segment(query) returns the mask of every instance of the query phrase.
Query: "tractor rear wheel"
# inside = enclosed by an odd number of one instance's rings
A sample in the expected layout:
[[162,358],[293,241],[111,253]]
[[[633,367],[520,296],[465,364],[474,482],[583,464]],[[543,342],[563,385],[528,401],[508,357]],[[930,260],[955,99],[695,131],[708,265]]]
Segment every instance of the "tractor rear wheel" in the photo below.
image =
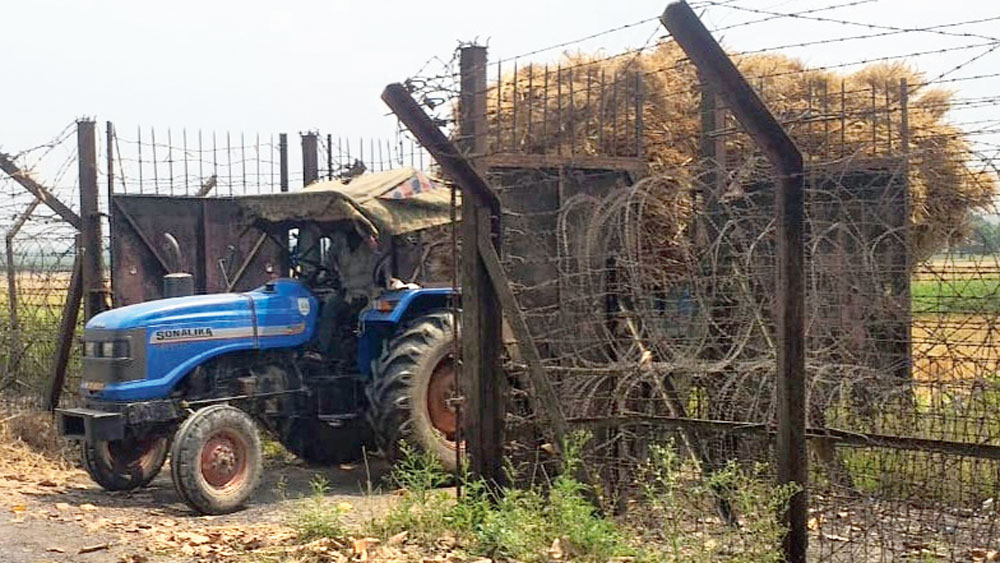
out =
[[454,471],[457,465],[456,454],[459,421],[451,399],[457,394],[457,369],[453,349],[455,334],[455,326],[452,313],[445,311],[435,311],[413,320],[390,341],[384,354],[380,359],[378,373],[366,389],[369,402],[368,418],[380,448],[390,461],[400,457],[400,441],[404,442],[420,451],[432,454],[447,471]]
[[207,407],[197,411],[183,422],[176,435],[171,452],[171,471],[175,489],[190,506],[204,514],[221,514],[235,511],[242,507],[259,485],[263,470],[260,438],[254,420],[243,411],[234,407],[220,404]]
[[146,486],[156,477],[163,465],[167,455],[168,447],[168,437],[151,435],[142,437],[129,436],[121,440],[101,441],[94,443],[85,443],[83,447],[83,465],[94,481],[107,491],[123,491],[136,489]]

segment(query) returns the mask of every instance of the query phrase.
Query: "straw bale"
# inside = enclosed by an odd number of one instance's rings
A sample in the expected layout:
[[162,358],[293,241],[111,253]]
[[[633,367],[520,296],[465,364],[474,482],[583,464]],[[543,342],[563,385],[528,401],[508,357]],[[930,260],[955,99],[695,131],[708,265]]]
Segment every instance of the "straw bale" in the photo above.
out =
[[[954,92],[922,85],[926,77],[907,62],[877,63],[848,74],[810,69],[798,60],[784,55],[769,53],[734,57],[738,66],[792,136],[809,163],[842,161],[845,168],[867,166],[870,162],[909,153],[908,179],[910,190],[912,259],[921,261],[952,239],[961,235],[970,211],[986,208],[998,192],[994,176],[976,166],[969,136],[948,120]],[[668,42],[646,53],[609,58],[600,54],[565,53],[559,63],[525,65],[503,77],[499,88],[490,89],[489,112],[491,151],[622,156],[634,156],[636,144],[635,111],[636,88],[642,87],[642,156],[653,174],[667,173],[675,183],[696,187],[701,133],[700,105],[701,93],[697,72],[674,42]],[[737,169],[758,154],[751,141],[731,118],[721,125],[728,171]],[[903,147],[899,81],[905,78],[909,86],[909,147]]]

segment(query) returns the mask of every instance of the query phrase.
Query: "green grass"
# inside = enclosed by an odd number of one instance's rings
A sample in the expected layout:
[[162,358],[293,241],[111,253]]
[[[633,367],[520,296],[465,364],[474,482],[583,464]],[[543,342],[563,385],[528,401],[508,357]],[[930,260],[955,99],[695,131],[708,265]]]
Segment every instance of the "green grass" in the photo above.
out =
[[320,538],[341,538],[346,536],[348,532],[344,519],[345,514],[350,510],[350,506],[343,503],[332,504],[325,498],[330,488],[329,482],[324,477],[317,475],[310,482],[312,493],[311,497],[295,512],[293,524],[303,541],[309,541]]
[[[749,563],[780,561],[780,540],[785,530],[778,520],[794,490],[788,487],[776,487],[760,468],[750,470],[733,463],[705,480],[671,444],[655,447],[635,482],[641,494],[627,521],[609,517],[593,504],[594,495],[587,485],[576,479],[589,436],[577,433],[563,446],[563,473],[548,481],[525,488],[495,488],[478,479],[462,477],[463,495],[456,497],[452,488],[441,488],[453,480],[433,457],[404,447],[404,455],[391,474],[391,483],[401,491],[392,509],[358,529],[345,527],[342,511],[323,500],[323,483],[314,484],[314,498],[304,505],[293,522],[304,540],[326,537],[339,540],[362,533],[387,540],[406,531],[406,542],[434,555],[445,540],[452,557],[540,563],[556,560],[586,563],[625,561],[638,563],[731,561]],[[741,527],[729,527],[706,518],[720,494],[740,513]]]
[[[971,456],[877,447],[840,448],[841,458],[857,489],[862,492],[883,497],[902,499],[918,498],[958,506],[978,506],[982,501],[1000,495],[1000,477],[994,461]],[[878,417],[858,416],[849,399],[845,398],[827,410],[826,421],[831,426],[858,432],[895,435],[962,443],[1000,445],[1000,377],[985,377],[967,392],[915,394],[912,404],[907,401],[884,404]]]
[[911,284],[911,299],[914,313],[981,313],[1000,312],[1000,278],[994,279],[968,278],[970,279],[931,279],[913,280]]
[[[48,381],[60,339],[59,333],[65,292],[52,293],[53,297],[46,297],[40,301],[37,295],[25,295],[18,304],[19,345],[15,351],[5,286],[0,292],[0,378],[9,370],[16,381],[14,391],[20,393],[37,394],[43,391]],[[67,388],[75,393],[80,363],[80,346],[74,345],[71,351]],[[73,343],[79,342],[82,335],[83,322],[81,310]]]
[[557,550],[565,560],[598,563],[624,557],[645,561],[656,561],[628,540],[631,536],[616,521],[603,517],[587,498],[587,487],[571,477],[583,439],[568,444],[568,471],[552,480],[550,486],[522,489],[506,488],[498,492],[479,479],[463,478],[463,495],[457,499],[449,490],[437,488],[453,478],[444,472],[434,457],[407,449],[403,459],[393,471],[391,479],[403,492],[397,505],[385,516],[371,523],[369,532],[384,538],[406,531],[411,539],[423,545],[433,545],[440,537],[454,537],[462,551],[470,556],[488,557],[496,560],[535,563],[550,561]]
[[[786,531],[779,518],[798,489],[795,485],[776,486],[767,474],[769,468],[764,464],[748,466],[732,461],[716,472],[706,477],[689,461],[682,458],[672,443],[651,446],[649,459],[640,468],[638,482],[642,491],[643,510],[654,517],[647,518],[646,535],[657,547],[654,560],[679,563],[726,561],[738,563],[777,563],[783,560],[780,545]],[[730,527],[722,524],[706,525],[706,516],[714,512],[720,500],[725,500],[739,518],[739,527]]]

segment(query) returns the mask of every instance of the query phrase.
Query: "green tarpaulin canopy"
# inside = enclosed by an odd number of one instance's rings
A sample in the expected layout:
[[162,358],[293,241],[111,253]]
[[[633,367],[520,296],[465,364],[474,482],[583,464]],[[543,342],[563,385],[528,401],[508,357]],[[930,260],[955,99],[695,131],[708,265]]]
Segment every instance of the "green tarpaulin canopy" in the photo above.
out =
[[374,236],[384,233],[398,235],[449,223],[451,214],[450,206],[451,192],[447,187],[412,168],[401,168],[382,172],[362,175],[347,183],[335,180],[317,182],[299,191],[293,192],[242,196],[235,198],[244,213],[257,221],[276,224],[327,223],[351,221]]

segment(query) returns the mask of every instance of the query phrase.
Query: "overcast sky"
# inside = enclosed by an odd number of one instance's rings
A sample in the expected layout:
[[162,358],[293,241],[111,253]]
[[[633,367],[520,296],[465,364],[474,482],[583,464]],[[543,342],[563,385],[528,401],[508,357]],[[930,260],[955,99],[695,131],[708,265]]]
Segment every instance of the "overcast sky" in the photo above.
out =
[[[664,10],[663,0],[505,0],[501,2],[365,0],[173,0],[167,3],[138,0],[0,0],[0,46],[5,70],[0,95],[0,148],[13,152],[46,141],[79,115],[114,121],[122,131],[150,125],[268,133],[314,129],[346,136],[389,136],[396,129],[378,95],[386,84],[413,75],[431,56],[449,57],[460,40],[478,40],[489,43],[491,60],[506,58],[655,16]],[[1000,15],[1000,2],[980,0],[880,0],[817,14],[833,18],[903,27],[921,27]],[[826,65],[966,44],[976,40],[910,32],[885,38],[787,49],[812,64]],[[780,19],[720,33],[727,47],[738,51],[877,32],[863,27]],[[572,46],[576,50],[613,52],[641,45],[664,34],[654,21]],[[718,3],[785,12],[814,9],[849,0],[737,0]],[[913,59],[931,75],[945,72],[984,50],[972,49]],[[705,7],[705,20],[713,29],[763,17],[722,5]],[[996,71],[1000,56],[992,52],[952,74],[968,76]],[[998,80],[959,83],[963,96],[995,94]],[[994,22],[948,30],[989,34],[998,28]],[[560,49],[529,56],[522,62],[555,60]]]

